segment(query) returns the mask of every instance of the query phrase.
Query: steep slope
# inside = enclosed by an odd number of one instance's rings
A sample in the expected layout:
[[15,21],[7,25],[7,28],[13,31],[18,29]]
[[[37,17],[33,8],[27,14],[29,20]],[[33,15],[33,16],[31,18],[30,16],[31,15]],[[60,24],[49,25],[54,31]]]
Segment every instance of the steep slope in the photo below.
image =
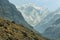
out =
[[31,29],[34,28],[32,27],[26,22],[21,13],[22,12],[20,12],[16,9],[15,5],[11,4],[8,0],[0,0],[0,17],[1,17],[8,20],[16,22],[16,23],[27,27]]
[[13,22],[7,21],[9,20],[3,20],[1,17],[0,20],[0,40],[49,40],[45,38],[40,35],[40,36],[32,31],[33,30],[30,30],[21,25],[18,25]]

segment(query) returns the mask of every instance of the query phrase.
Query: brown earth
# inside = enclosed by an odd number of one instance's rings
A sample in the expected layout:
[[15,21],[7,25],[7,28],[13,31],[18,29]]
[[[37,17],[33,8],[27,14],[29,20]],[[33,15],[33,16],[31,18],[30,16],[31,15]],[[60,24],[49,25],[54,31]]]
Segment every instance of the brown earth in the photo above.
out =
[[9,20],[3,20],[1,17],[0,20],[0,40],[49,40],[43,37],[38,35],[32,31],[28,29],[21,25],[18,25],[13,22],[7,21]]

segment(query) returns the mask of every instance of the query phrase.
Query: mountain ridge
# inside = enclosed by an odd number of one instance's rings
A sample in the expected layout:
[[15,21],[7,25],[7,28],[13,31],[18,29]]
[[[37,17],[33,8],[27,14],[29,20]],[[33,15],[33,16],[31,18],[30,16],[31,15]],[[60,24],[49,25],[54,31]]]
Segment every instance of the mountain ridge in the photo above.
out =
[[[48,22],[49,23],[49,27],[44,31],[43,35],[48,38],[52,39],[52,40],[60,40],[60,37],[59,36],[60,36],[59,32],[60,33],[60,10],[58,9],[57,11],[53,12],[53,15],[52,14],[53,18]],[[55,15],[54,14],[55,14]],[[53,15],[54,15],[54,16]]]
[[16,5],[14,5],[7,0],[3,1],[5,0],[0,0],[0,17],[1,17],[8,20],[13,21],[18,24],[25,26],[28,28],[32,29],[33,27],[28,24],[25,20],[20,11],[18,11],[16,7],[14,6]]

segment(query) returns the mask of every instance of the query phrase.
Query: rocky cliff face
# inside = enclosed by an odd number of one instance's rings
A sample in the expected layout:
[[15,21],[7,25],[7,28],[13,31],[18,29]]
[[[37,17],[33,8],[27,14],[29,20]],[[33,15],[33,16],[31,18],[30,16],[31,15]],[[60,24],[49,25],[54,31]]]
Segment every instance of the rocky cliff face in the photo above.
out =
[[22,12],[19,12],[13,4],[12,4],[7,0],[0,0],[0,17],[1,17],[8,20],[16,22],[18,24],[20,24],[27,27],[31,29],[32,28],[24,19],[21,13]]
[[45,38],[40,35],[40,36],[32,31],[33,30],[30,30],[21,25],[18,25],[13,22],[7,21],[9,20],[3,20],[1,17],[0,20],[0,40],[49,40]]

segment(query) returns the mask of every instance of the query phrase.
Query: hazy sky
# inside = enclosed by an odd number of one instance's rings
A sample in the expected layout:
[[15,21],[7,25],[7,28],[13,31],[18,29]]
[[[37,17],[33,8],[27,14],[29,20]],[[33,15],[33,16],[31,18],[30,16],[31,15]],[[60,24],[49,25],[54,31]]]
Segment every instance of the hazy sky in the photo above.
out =
[[41,6],[47,8],[49,9],[47,10],[54,11],[60,7],[60,0],[8,0],[11,2],[17,6],[17,7],[21,6],[26,3],[26,4],[31,3],[36,4],[34,5]]

